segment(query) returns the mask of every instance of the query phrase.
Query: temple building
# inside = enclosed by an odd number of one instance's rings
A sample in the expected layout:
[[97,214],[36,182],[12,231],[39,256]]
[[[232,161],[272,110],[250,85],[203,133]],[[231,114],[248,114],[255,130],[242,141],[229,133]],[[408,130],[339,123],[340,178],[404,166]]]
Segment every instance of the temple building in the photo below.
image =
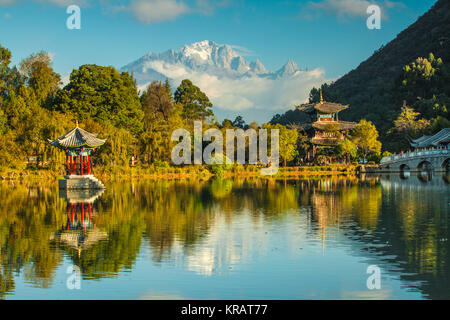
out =
[[342,105],[337,103],[327,102],[323,100],[322,91],[320,91],[320,102],[314,103],[304,104],[296,107],[296,109],[304,112],[309,115],[309,121],[301,126],[307,132],[311,146],[307,153],[306,157],[307,161],[311,161],[315,158],[318,146],[334,146],[338,145],[340,141],[344,139],[347,132],[356,126],[355,122],[340,121],[338,115],[339,112],[348,108],[348,105]]
[[95,152],[97,148],[103,145],[106,141],[106,139],[99,139],[96,134],[91,133],[78,127],[78,121],[76,127],[55,140],[48,140],[51,145],[64,151],[66,155],[66,162],[65,166],[66,170],[66,174],[65,179],[59,180],[59,185],[60,189],[105,189],[104,185],[97,179],[93,175],[91,155]]
[[445,149],[450,150],[450,128],[444,128],[434,135],[432,136],[427,136],[425,135],[417,139],[413,139],[411,142],[411,147],[417,150],[432,149]]

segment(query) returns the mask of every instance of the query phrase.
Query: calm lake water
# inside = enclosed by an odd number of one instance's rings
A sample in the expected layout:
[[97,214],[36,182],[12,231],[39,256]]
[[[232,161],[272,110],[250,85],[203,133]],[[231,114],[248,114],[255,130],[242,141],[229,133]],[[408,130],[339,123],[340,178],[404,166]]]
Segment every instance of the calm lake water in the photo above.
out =
[[[56,184],[35,186],[4,182],[0,184],[0,298],[5,299],[407,299],[450,299],[450,247],[449,243],[450,207],[450,176],[443,175],[402,177],[393,175],[360,179],[344,178],[323,178],[307,180],[250,180],[180,181],[109,183],[104,194],[60,194]],[[369,290],[367,286],[367,268],[373,264],[380,268],[381,288]],[[77,290],[76,272],[70,274],[72,266],[82,274]]]

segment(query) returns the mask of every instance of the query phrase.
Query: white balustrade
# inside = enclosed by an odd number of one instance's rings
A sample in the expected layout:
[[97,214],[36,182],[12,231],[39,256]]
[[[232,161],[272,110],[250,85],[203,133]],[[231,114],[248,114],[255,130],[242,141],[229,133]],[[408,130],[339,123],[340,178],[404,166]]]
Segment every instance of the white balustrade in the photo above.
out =
[[404,153],[399,154],[395,154],[391,156],[381,158],[380,164],[383,164],[391,162],[402,159],[406,159],[410,158],[428,156],[433,156],[446,155],[450,153],[450,149],[431,149],[433,150],[428,150],[420,151],[416,150],[412,151],[408,151]]

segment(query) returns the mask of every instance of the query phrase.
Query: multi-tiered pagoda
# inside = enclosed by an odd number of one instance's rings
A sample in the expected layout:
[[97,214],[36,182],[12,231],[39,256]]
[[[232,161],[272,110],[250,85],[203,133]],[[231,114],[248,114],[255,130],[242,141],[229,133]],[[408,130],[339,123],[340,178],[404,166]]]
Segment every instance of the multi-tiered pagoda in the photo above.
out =
[[103,189],[104,185],[97,179],[93,176],[91,155],[95,152],[97,148],[103,145],[107,140],[97,138],[97,134],[93,134],[78,127],[78,121],[76,127],[55,140],[49,140],[51,145],[65,151],[66,157],[66,174],[65,179],[59,180],[60,189]]
[[309,121],[301,127],[307,132],[310,140],[311,147],[308,151],[306,157],[307,161],[311,161],[315,158],[318,146],[336,146],[339,142],[345,138],[345,134],[356,126],[355,122],[340,121],[338,117],[338,113],[348,108],[348,105],[342,105],[337,103],[327,102],[323,100],[322,91],[320,91],[320,102],[316,103],[304,104],[296,107],[296,109],[304,112],[309,115]]

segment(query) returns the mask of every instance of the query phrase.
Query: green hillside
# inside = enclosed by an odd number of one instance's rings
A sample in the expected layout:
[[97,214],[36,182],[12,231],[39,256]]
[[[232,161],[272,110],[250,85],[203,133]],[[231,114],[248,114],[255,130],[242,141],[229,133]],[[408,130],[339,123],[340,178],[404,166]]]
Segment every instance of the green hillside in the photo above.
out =
[[[409,106],[415,107],[418,101],[424,99],[430,100],[428,105],[442,104],[449,109],[450,85],[447,77],[450,60],[450,0],[438,0],[432,8],[390,42],[378,50],[369,58],[361,63],[358,67],[331,84],[322,86],[325,100],[351,105],[349,109],[341,113],[343,119],[354,121],[364,118],[373,122],[380,132],[382,139],[389,146],[388,130],[394,126],[394,122],[400,114],[404,99]],[[416,58],[421,57],[429,59],[431,52],[435,58],[444,63],[432,70],[436,78],[424,80],[415,81],[414,86],[407,83],[408,90],[401,86],[406,84],[406,79],[411,77],[411,73],[419,73],[415,70],[406,73],[403,67],[410,65],[411,69],[416,69]],[[297,122],[301,117],[295,112],[291,111],[283,115],[276,115],[271,121],[284,123]],[[314,88],[310,95],[310,101],[318,101],[318,90]],[[424,115],[429,119],[438,115],[426,111]],[[426,92],[417,93],[417,88],[427,88]],[[448,111],[438,114],[448,119]],[[425,69],[430,67],[425,60]],[[422,109],[426,108],[422,100]],[[422,74],[416,77],[426,77]],[[415,62],[414,67],[409,64]],[[431,101],[434,95],[435,100]]]

